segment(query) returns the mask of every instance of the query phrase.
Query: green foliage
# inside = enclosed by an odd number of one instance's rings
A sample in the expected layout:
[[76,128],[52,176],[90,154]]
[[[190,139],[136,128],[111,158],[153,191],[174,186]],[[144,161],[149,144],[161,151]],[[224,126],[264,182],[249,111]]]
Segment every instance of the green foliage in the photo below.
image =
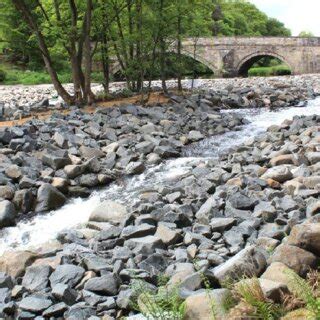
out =
[[166,320],[182,320],[184,316],[185,312],[185,306],[184,301],[180,298],[177,285],[173,287],[163,286],[159,287],[156,291],[150,288],[150,286],[145,282],[141,280],[134,280],[131,286],[133,293],[131,302],[131,306],[136,310],[140,312],[145,315],[148,319],[159,320],[157,319]]
[[[200,38],[214,35],[239,36],[289,36],[290,32],[282,23],[275,19],[269,17],[248,1],[240,0],[121,0],[113,1],[93,0],[93,13],[91,38],[94,45],[93,58],[97,70],[101,70],[101,65],[107,65],[115,57],[120,61],[122,80],[126,80],[131,91],[137,90],[143,79],[158,78],[162,75],[166,78],[176,78],[183,75],[196,77],[202,74],[210,74],[209,70],[190,58],[183,59],[179,56],[170,53],[164,57],[164,52],[170,51],[174,43],[186,37]],[[69,0],[60,0],[56,2],[59,8],[57,12],[53,1],[41,0],[41,8],[38,1],[25,0],[45,39],[54,67],[63,82],[71,82],[70,39],[76,39],[77,48],[81,42],[86,5],[86,1],[75,1],[77,6],[76,22],[73,26]],[[1,0],[0,5],[0,44],[6,60],[17,66],[31,71],[20,74],[14,70],[8,73],[8,83],[22,83],[27,84],[46,83],[51,81],[43,70],[44,66],[36,37],[27,26],[21,15],[14,7],[11,0]],[[107,84],[106,72],[94,72],[92,80]],[[286,72],[280,69],[276,72]],[[252,71],[254,76],[257,71]]]
[[5,81],[7,75],[5,71],[1,69],[0,70],[0,83]]
[[314,37],[314,34],[312,32],[308,31],[302,31],[299,33],[299,37],[303,37],[307,38],[310,37]]
[[235,288],[236,294],[240,297],[241,301],[253,308],[253,314],[250,315],[254,318],[265,320],[271,320],[279,318],[282,313],[280,306],[266,299],[262,290],[258,278],[253,278],[251,279],[243,280],[236,284]]
[[273,18],[268,18],[268,16],[259,10],[254,4],[241,0],[221,0],[222,11],[224,15],[223,21],[221,21],[220,30],[221,30],[220,34],[230,36],[234,35],[243,36],[290,36],[291,32],[284,25],[284,24]]
[[302,278],[297,274],[293,271],[287,271],[288,275],[290,279],[290,290],[294,295],[297,298],[301,300],[305,303],[307,309],[314,315],[316,319],[320,319],[320,301],[318,283],[319,279],[319,275],[320,274],[316,273],[317,280],[316,278],[316,286],[312,287],[310,283],[306,280]]
[[280,66],[268,67],[256,67],[249,69],[248,74],[250,77],[265,76],[263,77],[270,76],[291,75],[291,70],[288,66],[284,65],[278,65]]

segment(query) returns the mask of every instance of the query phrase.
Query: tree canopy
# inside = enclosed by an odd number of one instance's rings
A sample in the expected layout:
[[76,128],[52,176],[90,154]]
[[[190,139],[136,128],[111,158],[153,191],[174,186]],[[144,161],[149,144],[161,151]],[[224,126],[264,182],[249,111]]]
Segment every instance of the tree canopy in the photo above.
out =
[[[78,0],[2,0],[0,6],[0,41],[3,53],[8,60],[14,63],[23,64],[31,69],[41,68],[45,66],[59,92],[69,102],[94,100],[90,87],[90,76],[93,68],[103,72],[105,89],[108,90],[108,84],[111,77],[110,66],[116,61],[130,89],[140,91],[143,87],[143,80],[151,79],[155,72],[159,73],[165,90],[165,80],[173,69],[180,81],[183,67],[181,53],[181,43],[184,37],[229,36],[235,35],[254,36],[289,36],[290,32],[280,21],[269,17],[252,4],[243,0]],[[57,75],[58,70],[71,70],[75,89],[74,98],[64,92]],[[168,57],[167,50],[173,43],[177,43],[177,56]]]

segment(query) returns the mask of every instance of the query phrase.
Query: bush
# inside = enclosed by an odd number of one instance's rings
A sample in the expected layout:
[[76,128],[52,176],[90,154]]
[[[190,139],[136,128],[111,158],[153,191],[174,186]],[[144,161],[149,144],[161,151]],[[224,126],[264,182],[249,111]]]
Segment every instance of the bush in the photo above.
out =
[[248,71],[248,75],[251,77],[255,77],[260,76],[264,77],[269,76],[274,76],[289,75],[291,74],[291,70],[288,66],[284,65],[277,65],[279,66],[267,67],[258,67],[252,68]]
[[0,83],[5,81],[7,75],[5,71],[1,69],[0,70]]

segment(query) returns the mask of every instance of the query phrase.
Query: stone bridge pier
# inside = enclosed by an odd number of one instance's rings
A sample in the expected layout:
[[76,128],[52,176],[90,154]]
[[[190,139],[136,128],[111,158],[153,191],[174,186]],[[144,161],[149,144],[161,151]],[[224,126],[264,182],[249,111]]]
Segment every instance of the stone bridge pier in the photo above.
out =
[[[320,73],[320,38],[316,37],[309,38],[293,37],[217,37],[215,38],[201,38],[195,39],[191,38],[183,40],[182,47],[183,54],[193,58],[202,63],[212,70],[216,76],[226,76],[230,77],[239,76],[247,76],[249,68],[263,57],[274,57],[279,59],[288,65],[291,69],[292,74],[299,74]],[[174,46],[172,51],[175,51]]]

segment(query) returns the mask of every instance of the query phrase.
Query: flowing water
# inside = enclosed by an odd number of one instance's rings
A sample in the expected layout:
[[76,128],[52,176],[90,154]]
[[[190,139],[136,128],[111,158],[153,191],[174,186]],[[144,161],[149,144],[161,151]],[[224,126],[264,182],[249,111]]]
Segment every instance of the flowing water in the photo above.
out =
[[156,186],[162,185],[163,186],[169,185],[186,175],[197,165],[204,162],[216,159],[218,155],[228,151],[231,148],[239,145],[249,138],[264,132],[271,125],[278,125],[287,119],[291,119],[295,116],[320,114],[320,98],[310,101],[306,107],[293,107],[270,112],[266,109],[242,109],[222,112],[232,112],[240,114],[251,122],[236,130],[228,132],[223,134],[206,139],[196,144],[186,147],[181,158],[166,161],[159,165],[150,167],[141,175],[130,178],[126,178],[121,184],[115,183],[99,191],[95,191],[88,199],[75,199],[70,202],[59,210],[53,211],[45,215],[39,215],[27,221],[21,221],[16,226],[1,230],[0,249],[0,254],[7,250],[14,249],[25,249],[39,246],[44,243],[55,238],[60,231],[77,227],[83,225],[87,222],[92,211],[104,200],[109,199],[118,201],[132,206],[141,192],[154,190]]

